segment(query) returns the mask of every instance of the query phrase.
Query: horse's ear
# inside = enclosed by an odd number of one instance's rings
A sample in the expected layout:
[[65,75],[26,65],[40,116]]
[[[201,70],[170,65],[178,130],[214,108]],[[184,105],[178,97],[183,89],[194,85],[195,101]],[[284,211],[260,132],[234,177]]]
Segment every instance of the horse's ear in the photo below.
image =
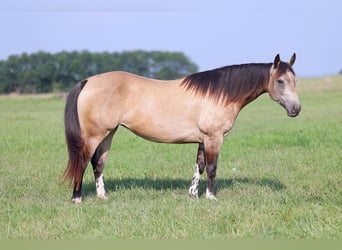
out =
[[291,58],[289,62],[290,65],[293,66],[295,62],[296,58],[296,53],[294,53]]
[[274,59],[274,61],[273,66],[275,70],[279,65],[280,63],[280,58],[279,54],[277,54]]

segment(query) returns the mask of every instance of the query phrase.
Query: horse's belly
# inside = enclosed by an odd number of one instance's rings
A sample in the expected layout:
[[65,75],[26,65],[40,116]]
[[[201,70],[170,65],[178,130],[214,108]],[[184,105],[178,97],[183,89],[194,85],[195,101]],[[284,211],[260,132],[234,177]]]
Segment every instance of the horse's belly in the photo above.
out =
[[163,98],[160,96],[146,96],[142,99],[136,98],[140,101],[136,101],[134,106],[127,108],[122,117],[120,124],[126,127],[136,134],[146,139],[158,142],[175,143],[184,143],[199,142],[201,135],[197,125],[197,112],[195,112],[191,109],[191,105],[184,105],[180,102],[167,96]]
[[121,124],[139,136],[148,140],[157,142],[170,143],[190,143],[201,142],[201,136],[200,132],[196,126],[190,126],[185,124],[181,122],[171,121],[165,122],[148,121],[138,124],[139,123],[128,124],[124,124],[126,123]]

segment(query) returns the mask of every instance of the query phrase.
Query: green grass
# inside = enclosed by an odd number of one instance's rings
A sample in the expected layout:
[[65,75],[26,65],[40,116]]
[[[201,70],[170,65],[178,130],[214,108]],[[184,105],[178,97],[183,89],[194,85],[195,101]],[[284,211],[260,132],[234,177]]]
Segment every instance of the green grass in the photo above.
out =
[[302,112],[299,117],[292,119],[288,118],[285,111],[265,95],[249,105],[241,112],[232,133],[224,142],[219,161],[216,185],[218,203],[204,199],[206,177],[204,174],[200,189],[201,196],[199,200],[193,200],[186,195],[192,177],[197,145],[168,145],[148,142],[121,128],[114,138],[112,149],[105,168],[105,181],[108,192],[108,199],[103,201],[96,198],[94,181],[90,165],[85,175],[83,204],[76,206],[71,203],[71,191],[66,185],[58,182],[67,162],[67,156],[63,128],[63,117],[64,101],[57,98],[22,98],[0,97],[0,238],[32,238],[36,239],[71,238],[174,238],[181,239],[278,238],[295,239],[299,238],[342,239],[342,128],[342,76],[320,79],[302,79],[298,87],[302,105]]

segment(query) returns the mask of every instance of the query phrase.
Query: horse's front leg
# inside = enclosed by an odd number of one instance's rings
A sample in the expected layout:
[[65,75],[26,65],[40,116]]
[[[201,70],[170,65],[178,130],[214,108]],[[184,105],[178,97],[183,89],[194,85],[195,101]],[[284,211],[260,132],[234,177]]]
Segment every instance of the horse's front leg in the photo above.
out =
[[203,174],[206,163],[205,156],[204,144],[200,143],[198,148],[197,157],[194,174],[193,176],[191,185],[188,192],[190,196],[198,199],[198,191],[200,179],[202,174]]
[[218,135],[216,136],[208,137],[204,144],[205,149],[206,165],[207,176],[208,180],[207,181],[206,194],[206,198],[213,200],[217,200],[215,196],[215,189],[214,185],[216,174],[218,157],[223,140],[223,136]]
[[218,153],[206,153],[207,160],[207,164],[206,168],[207,172],[207,176],[208,180],[207,181],[206,194],[206,198],[213,200],[217,200],[217,198],[215,196],[215,190],[214,183],[216,175],[217,165]]

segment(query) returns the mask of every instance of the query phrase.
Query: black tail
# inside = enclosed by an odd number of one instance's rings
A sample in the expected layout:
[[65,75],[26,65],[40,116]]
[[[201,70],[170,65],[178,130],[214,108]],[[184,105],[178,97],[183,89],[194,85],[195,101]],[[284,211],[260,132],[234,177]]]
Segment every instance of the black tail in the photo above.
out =
[[89,159],[89,154],[83,139],[82,140],[80,125],[78,115],[77,107],[77,103],[78,97],[81,91],[87,82],[87,80],[83,80],[76,85],[70,92],[67,98],[67,102],[66,102],[64,119],[66,140],[68,150],[69,158],[67,166],[62,177],[64,180],[69,182],[69,184],[74,184],[77,191],[82,180],[84,170]]

